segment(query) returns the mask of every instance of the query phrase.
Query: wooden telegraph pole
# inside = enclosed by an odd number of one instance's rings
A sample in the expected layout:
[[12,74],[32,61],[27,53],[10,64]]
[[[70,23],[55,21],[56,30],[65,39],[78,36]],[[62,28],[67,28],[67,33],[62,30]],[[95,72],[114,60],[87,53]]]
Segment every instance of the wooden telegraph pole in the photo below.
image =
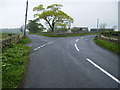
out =
[[26,5],[26,10],[25,19],[25,23],[24,34],[24,38],[26,36],[26,32],[27,24],[26,25],[27,21],[27,17],[28,7],[28,0],[27,0]]
[[97,18],[97,32],[98,32],[99,20],[99,18]]

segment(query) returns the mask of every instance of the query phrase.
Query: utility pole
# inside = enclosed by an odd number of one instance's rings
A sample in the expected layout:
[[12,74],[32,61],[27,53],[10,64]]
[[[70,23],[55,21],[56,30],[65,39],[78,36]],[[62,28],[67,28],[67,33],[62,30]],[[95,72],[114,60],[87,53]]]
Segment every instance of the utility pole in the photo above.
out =
[[26,30],[27,26],[26,25],[27,21],[27,17],[28,7],[28,0],[27,0],[26,4],[26,8],[25,21],[25,25],[24,32],[24,36],[26,36]]
[[97,18],[97,32],[98,32],[99,20],[99,18]]

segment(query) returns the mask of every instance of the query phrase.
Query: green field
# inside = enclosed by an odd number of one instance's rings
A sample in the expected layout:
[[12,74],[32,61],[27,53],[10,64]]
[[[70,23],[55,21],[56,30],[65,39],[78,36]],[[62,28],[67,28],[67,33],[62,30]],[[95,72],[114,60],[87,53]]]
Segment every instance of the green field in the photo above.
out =
[[10,35],[9,37],[9,34],[12,34],[12,36],[16,36],[22,34],[20,33],[13,33],[15,34],[11,33],[0,33],[0,39],[3,39],[11,37]]

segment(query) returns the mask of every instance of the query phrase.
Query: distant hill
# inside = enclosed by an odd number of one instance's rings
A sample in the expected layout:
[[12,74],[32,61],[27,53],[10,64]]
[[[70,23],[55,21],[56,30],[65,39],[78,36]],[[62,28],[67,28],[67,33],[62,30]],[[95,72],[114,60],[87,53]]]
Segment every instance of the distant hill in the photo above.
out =
[[0,29],[0,33],[22,33],[20,30],[20,28],[2,28],[4,29]]

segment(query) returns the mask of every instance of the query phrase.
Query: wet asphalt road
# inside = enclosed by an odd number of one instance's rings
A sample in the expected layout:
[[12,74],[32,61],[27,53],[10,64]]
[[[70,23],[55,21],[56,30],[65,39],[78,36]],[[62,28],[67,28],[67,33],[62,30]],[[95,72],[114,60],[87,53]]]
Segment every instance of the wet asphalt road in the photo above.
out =
[[95,35],[91,35],[75,37],[65,37],[61,38],[56,37],[56,38],[51,37],[47,37],[36,35],[28,35],[28,36],[31,40],[30,48],[31,47],[32,47],[29,64],[24,84],[24,88],[118,88],[119,82],[119,80],[117,83],[118,77],[118,56],[96,45],[93,41]]

